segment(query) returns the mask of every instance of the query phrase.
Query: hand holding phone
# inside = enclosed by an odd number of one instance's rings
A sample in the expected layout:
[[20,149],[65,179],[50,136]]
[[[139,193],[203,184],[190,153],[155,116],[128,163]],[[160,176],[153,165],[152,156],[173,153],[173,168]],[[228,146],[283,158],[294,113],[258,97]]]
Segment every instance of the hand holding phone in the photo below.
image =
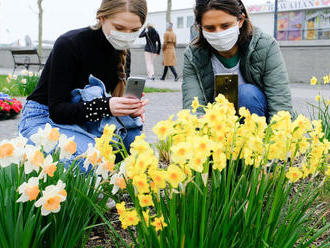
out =
[[134,97],[140,99],[142,98],[142,96],[145,84],[146,79],[141,77],[129,77],[127,80],[126,87],[124,93],[124,97]]

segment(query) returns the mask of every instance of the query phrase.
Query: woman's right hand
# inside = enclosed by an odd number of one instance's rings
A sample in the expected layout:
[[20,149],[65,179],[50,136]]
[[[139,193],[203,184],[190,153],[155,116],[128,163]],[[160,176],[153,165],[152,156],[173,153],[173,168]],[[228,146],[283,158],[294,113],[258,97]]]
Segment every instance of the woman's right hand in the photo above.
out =
[[143,101],[137,98],[119,97],[111,97],[109,103],[111,114],[114,116],[126,116],[131,115],[135,113],[142,107],[143,107]]

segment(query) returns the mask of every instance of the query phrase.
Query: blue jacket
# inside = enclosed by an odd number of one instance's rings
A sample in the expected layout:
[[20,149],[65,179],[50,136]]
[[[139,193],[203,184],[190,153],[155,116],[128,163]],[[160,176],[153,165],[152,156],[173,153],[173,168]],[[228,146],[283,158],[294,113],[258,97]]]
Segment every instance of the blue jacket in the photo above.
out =
[[[99,137],[103,134],[104,126],[114,124],[116,127],[115,133],[123,137],[127,134],[127,129],[133,129],[138,128],[142,131],[143,125],[142,121],[140,117],[133,118],[129,116],[117,117],[112,116],[110,117],[104,117],[101,121],[95,122],[87,122],[85,126],[87,132]],[[74,89],[71,93],[72,97],[71,101],[74,103],[77,103],[81,101],[91,101],[97,98],[108,97],[110,96],[106,91],[105,87],[102,81],[95,77],[90,74],[89,80],[89,84],[83,89]]]

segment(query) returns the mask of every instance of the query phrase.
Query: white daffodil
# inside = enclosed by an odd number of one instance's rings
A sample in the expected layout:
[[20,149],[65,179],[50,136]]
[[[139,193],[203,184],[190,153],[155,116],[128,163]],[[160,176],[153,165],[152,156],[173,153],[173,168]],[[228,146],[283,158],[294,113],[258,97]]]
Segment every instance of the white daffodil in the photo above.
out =
[[41,152],[40,147],[36,147],[31,145],[27,145],[26,148],[25,153],[26,151],[26,159],[27,159],[24,164],[24,168],[25,174],[29,174],[30,173],[34,170],[34,171],[39,172],[40,168],[43,166],[45,161],[44,154]]
[[110,161],[107,161],[103,159],[101,164],[99,164],[95,172],[98,175],[100,175],[104,178],[102,179],[107,179],[110,173],[112,173],[114,171],[115,163],[115,155],[112,155]]
[[25,69],[24,69],[21,71],[21,75],[25,76],[29,75],[29,71]]
[[111,185],[114,185],[112,190],[112,194],[115,195],[117,193],[119,189],[124,189],[126,188],[125,173],[125,165],[123,162],[120,167],[120,171],[112,176],[110,182]]
[[9,166],[9,165],[13,163],[18,164],[22,161],[25,153],[24,149],[27,142],[27,139],[21,136],[10,140],[4,140],[0,142],[0,167],[4,168]]
[[58,185],[53,185],[47,186],[45,190],[42,193],[42,197],[35,203],[35,207],[41,207],[41,213],[44,217],[45,216],[51,213],[58,213],[60,210],[60,203],[66,200],[67,193],[65,190],[65,183],[63,183],[60,179],[57,184]]
[[60,135],[58,147],[60,148],[60,160],[66,159],[70,159],[72,155],[76,152],[77,148],[77,146],[75,142],[74,141],[74,136],[69,138],[68,139],[66,135],[62,134],[63,135]]
[[24,182],[23,184],[19,186],[18,191],[21,195],[17,202],[24,202],[36,200],[40,192],[39,185],[39,180],[37,177],[33,177],[28,180],[28,183]]
[[102,158],[100,156],[99,151],[93,146],[94,145],[90,143],[89,142],[87,151],[84,153],[84,157],[86,158],[84,162],[83,166],[87,171],[91,163],[93,167],[94,167],[101,163],[102,162]]
[[59,162],[54,162],[52,157],[53,156],[49,155],[45,158],[44,164],[42,166],[41,164],[42,170],[39,176],[40,179],[43,178],[45,182],[47,178],[47,176],[52,177],[53,177],[55,172],[57,169],[57,163]]
[[60,137],[59,129],[57,128],[52,128],[52,126],[48,123],[47,122],[44,129],[39,128],[37,133],[33,134],[30,138],[37,146],[42,146],[44,151],[47,153],[50,153],[55,147]]

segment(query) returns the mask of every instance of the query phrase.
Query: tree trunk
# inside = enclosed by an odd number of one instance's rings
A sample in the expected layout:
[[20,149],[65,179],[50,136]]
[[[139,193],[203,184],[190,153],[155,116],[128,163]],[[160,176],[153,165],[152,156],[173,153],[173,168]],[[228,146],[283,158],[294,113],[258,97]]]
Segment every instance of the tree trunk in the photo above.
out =
[[42,55],[42,35],[43,29],[42,31],[43,27],[43,14],[42,1],[44,0],[38,0],[38,7],[39,11],[38,15],[39,23],[39,27],[38,31],[39,29],[38,40],[38,53],[41,59]]
[[170,23],[171,21],[171,16],[172,4],[172,0],[168,0],[167,2],[167,6],[166,19],[166,23]]

